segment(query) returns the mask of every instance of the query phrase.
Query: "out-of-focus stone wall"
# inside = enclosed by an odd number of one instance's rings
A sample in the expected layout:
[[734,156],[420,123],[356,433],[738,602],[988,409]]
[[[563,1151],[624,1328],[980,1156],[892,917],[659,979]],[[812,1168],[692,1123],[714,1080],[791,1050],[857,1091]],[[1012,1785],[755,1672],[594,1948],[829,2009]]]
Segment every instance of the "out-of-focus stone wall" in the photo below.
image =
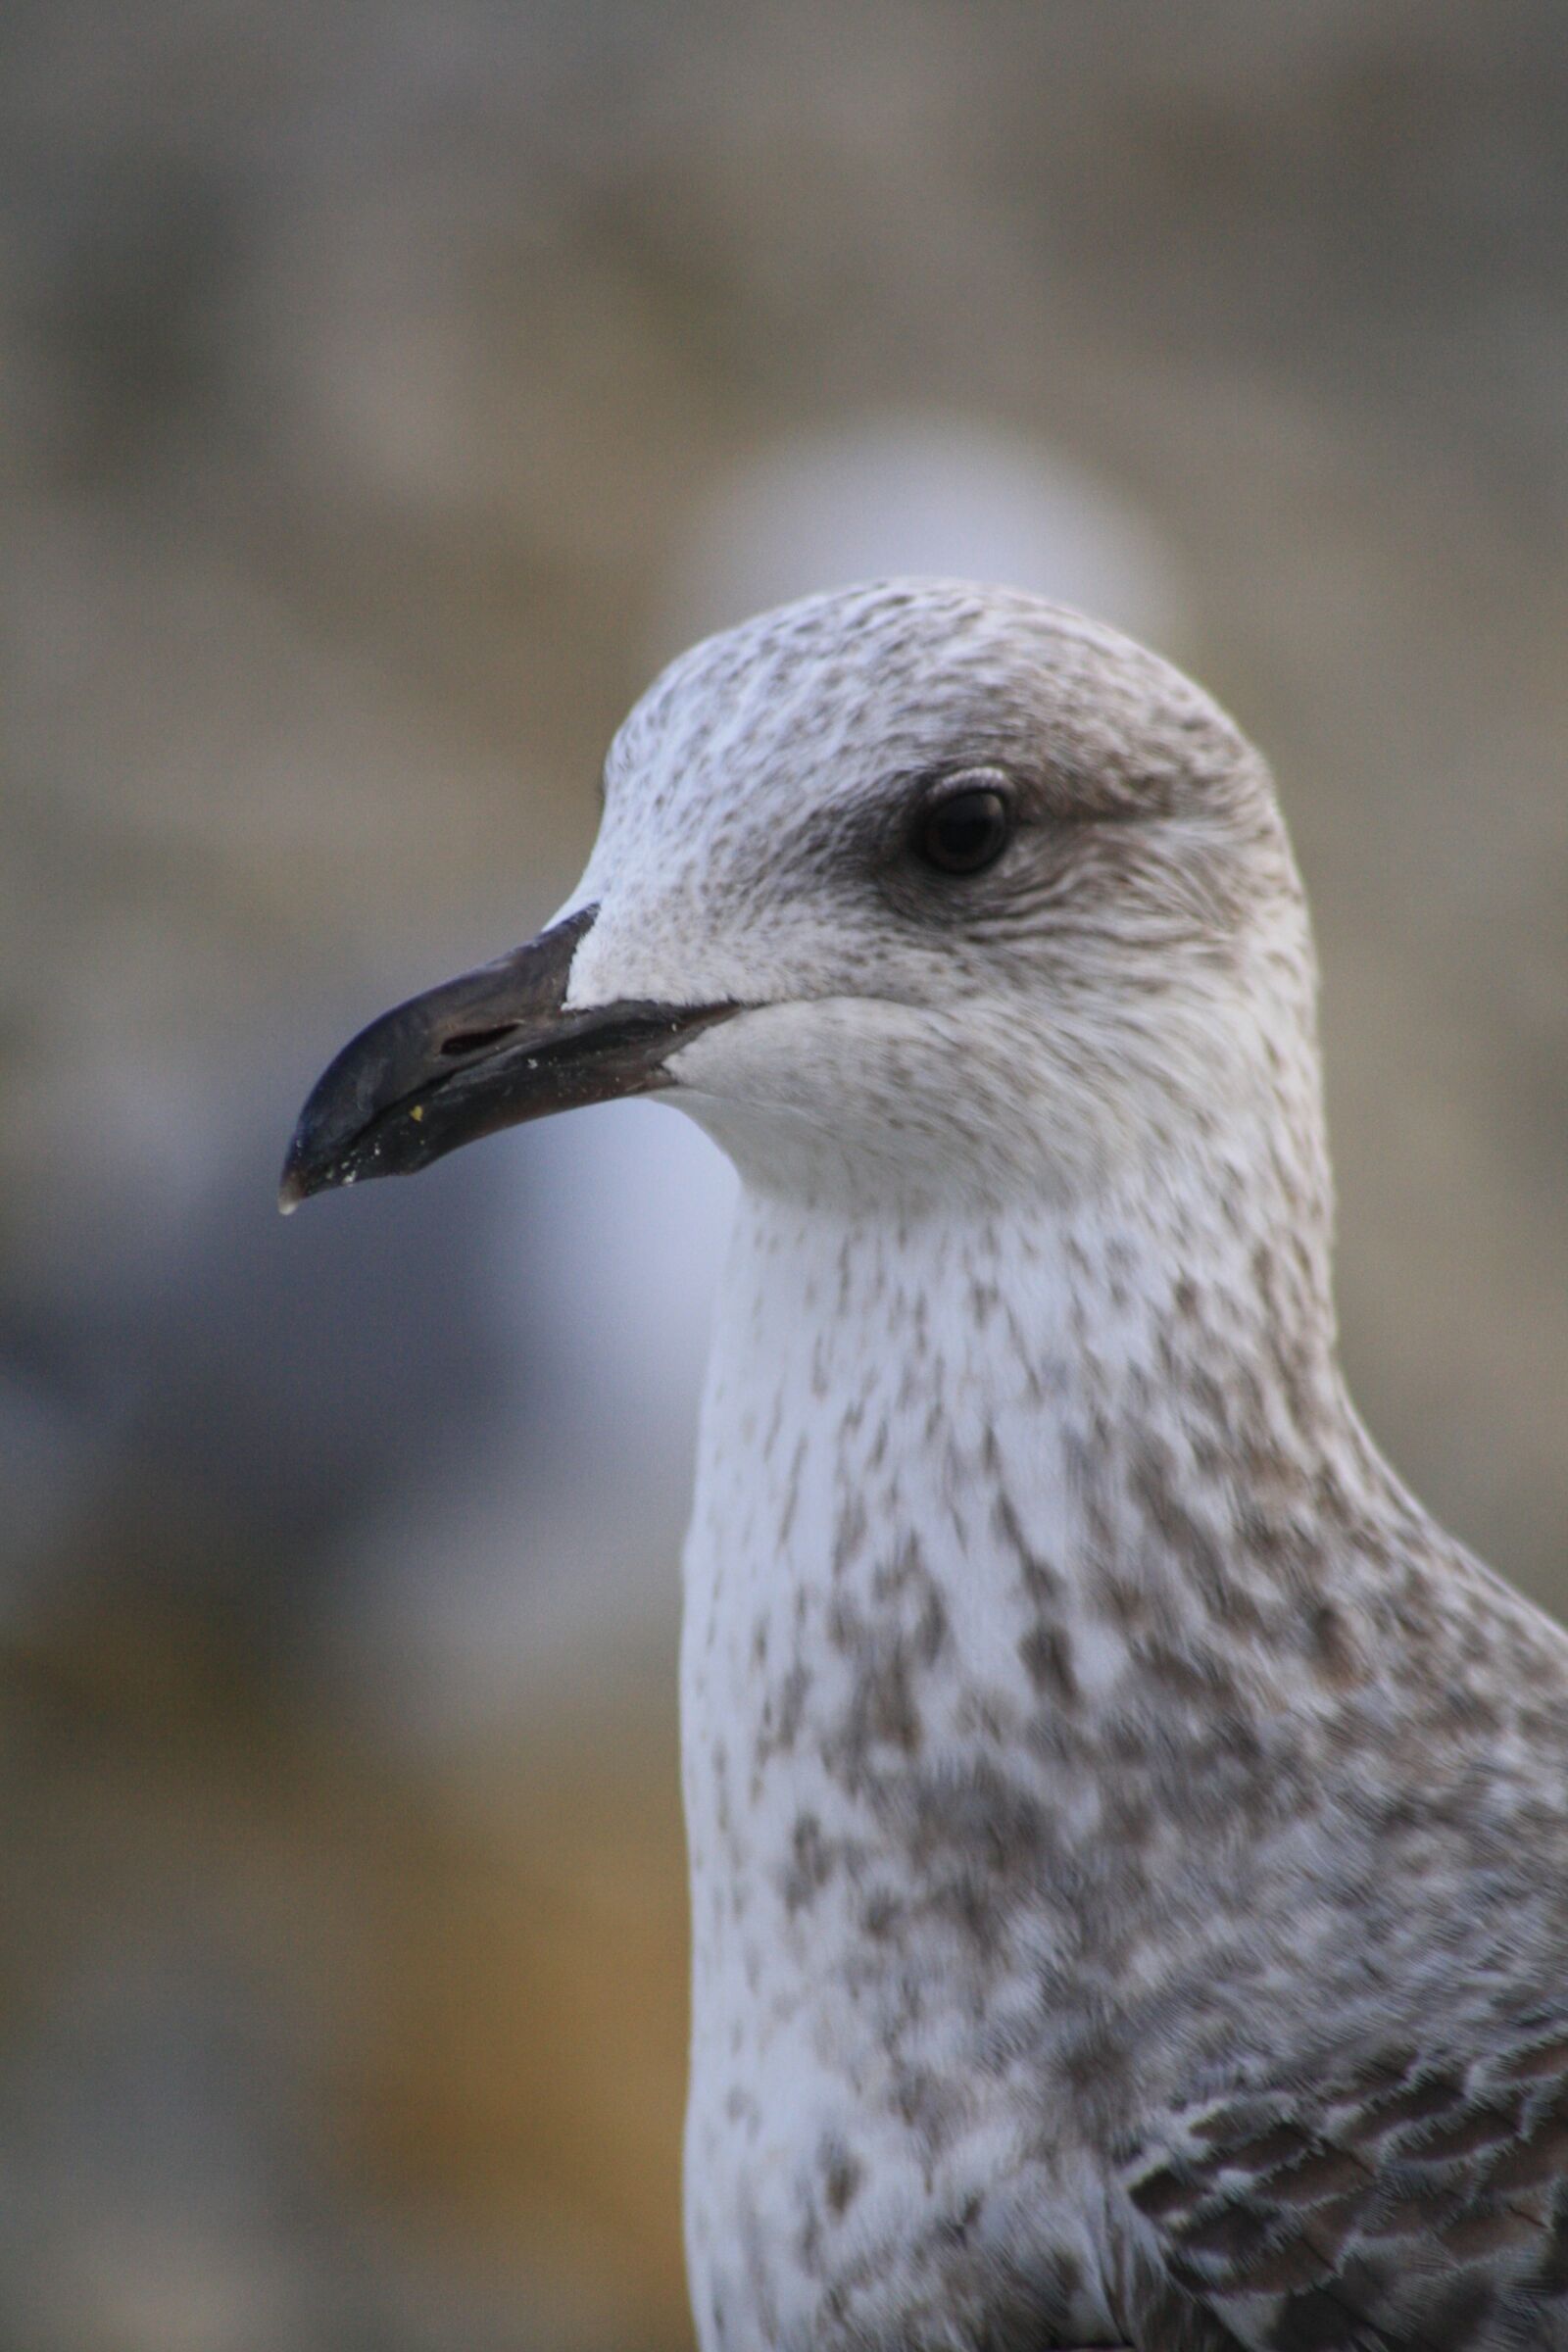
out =
[[[909,559],[1038,574],[1147,627],[1222,694],[1274,758],[1317,911],[1342,1209],[1342,1319],[1361,1403],[1401,1469],[1463,1534],[1551,1603],[1568,1604],[1568,20],[1546,1],[1188,2],[627,7],[592,0],[446,6],[12,0],[0,32],[0,572],[7,694],[0,786],[0,1705],[8,1926],[0,1945],[0,2156],[26,2187],[0,2226],[0,2340],[37,2351],[668,2346],[685,2340],[675,2213],[684,1962],[672,1735],[673,1569],[690,1384],[716,1174],[642,1112],[593,1114],[572,1142],[520,1138],[276,1227],[270,1182],[297,1097],[346,1029],[396,996],[521,937],[568,888],[591,833],[602,746],[657,660],[750,599]],[[604,1235],[658,1218],[665,1287],[628,1305]]]

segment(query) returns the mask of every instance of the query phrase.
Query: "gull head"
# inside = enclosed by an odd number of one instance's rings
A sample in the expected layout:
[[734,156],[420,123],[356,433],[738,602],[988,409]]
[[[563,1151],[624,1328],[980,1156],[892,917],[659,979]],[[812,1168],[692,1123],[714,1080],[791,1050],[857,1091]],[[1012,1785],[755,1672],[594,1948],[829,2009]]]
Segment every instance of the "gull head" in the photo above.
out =
[[1023,1193],[1072,1202],[1135,1166],[1156,1181],[1285,1149],[1312,1153],[1318,1113],[1312,958],[1302,896],[1265,765],[1228,716],[1183,673],[1113,630],[1024,593],[932,580],[895,580],[813,596],[710,638],[673,662],[633,710],[609,750],[600,834],[579,887],[536,941],[374,1021],[334,1060],[306,1104],[285,1164],[283,1202],[365,1176],[413,1171],[475,1136],[578,1103],[657,1091],[707,1126],[754,1187],[920,1204]]

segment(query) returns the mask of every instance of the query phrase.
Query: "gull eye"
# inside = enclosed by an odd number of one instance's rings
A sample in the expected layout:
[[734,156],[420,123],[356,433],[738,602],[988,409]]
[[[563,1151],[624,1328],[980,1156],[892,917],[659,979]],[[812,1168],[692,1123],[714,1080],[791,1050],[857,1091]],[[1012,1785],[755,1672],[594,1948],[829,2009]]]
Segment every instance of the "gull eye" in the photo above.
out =
[[922,862],[941,873],[957,876],[973,875],[992,865],[1007,847],[1013,833],[1013,811],[1003,778],[984,771],[968,778],[949,780],[923,804],[915,822],[911,845]]

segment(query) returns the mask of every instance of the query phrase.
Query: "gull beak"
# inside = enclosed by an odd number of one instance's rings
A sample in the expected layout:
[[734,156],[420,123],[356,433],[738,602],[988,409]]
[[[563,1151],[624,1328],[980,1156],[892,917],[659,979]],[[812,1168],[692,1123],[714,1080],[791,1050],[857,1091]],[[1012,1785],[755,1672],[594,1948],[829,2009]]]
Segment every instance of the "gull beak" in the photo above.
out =
[[312,1090],[291,1138],[281,1178],[279,1207],[285,1215],[311,1195],[372,1177],[416,1172],[470,1140],[564,1109],[655,1091],[669,1084],[664,1062],[688,1038],[743,1009],[734,1004],[681,1006],[632,1000],[571,1010],[564,1005],[573,956],[599,910],[590,906],[496,961],[410,1000],[370,1024],[342,1050]]

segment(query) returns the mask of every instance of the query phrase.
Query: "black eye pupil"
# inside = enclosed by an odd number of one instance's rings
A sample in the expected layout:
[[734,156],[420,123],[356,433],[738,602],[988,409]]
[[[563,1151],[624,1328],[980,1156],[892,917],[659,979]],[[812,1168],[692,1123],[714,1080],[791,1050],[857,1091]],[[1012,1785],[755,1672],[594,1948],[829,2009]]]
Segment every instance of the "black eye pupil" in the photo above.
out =
[[999,790],[979,787],[950,793],[925,811],[916,836],[919,853],[928,864],[948,874],[973,874],[995,861],[1005,847],[1011,831],[1008,803]]

